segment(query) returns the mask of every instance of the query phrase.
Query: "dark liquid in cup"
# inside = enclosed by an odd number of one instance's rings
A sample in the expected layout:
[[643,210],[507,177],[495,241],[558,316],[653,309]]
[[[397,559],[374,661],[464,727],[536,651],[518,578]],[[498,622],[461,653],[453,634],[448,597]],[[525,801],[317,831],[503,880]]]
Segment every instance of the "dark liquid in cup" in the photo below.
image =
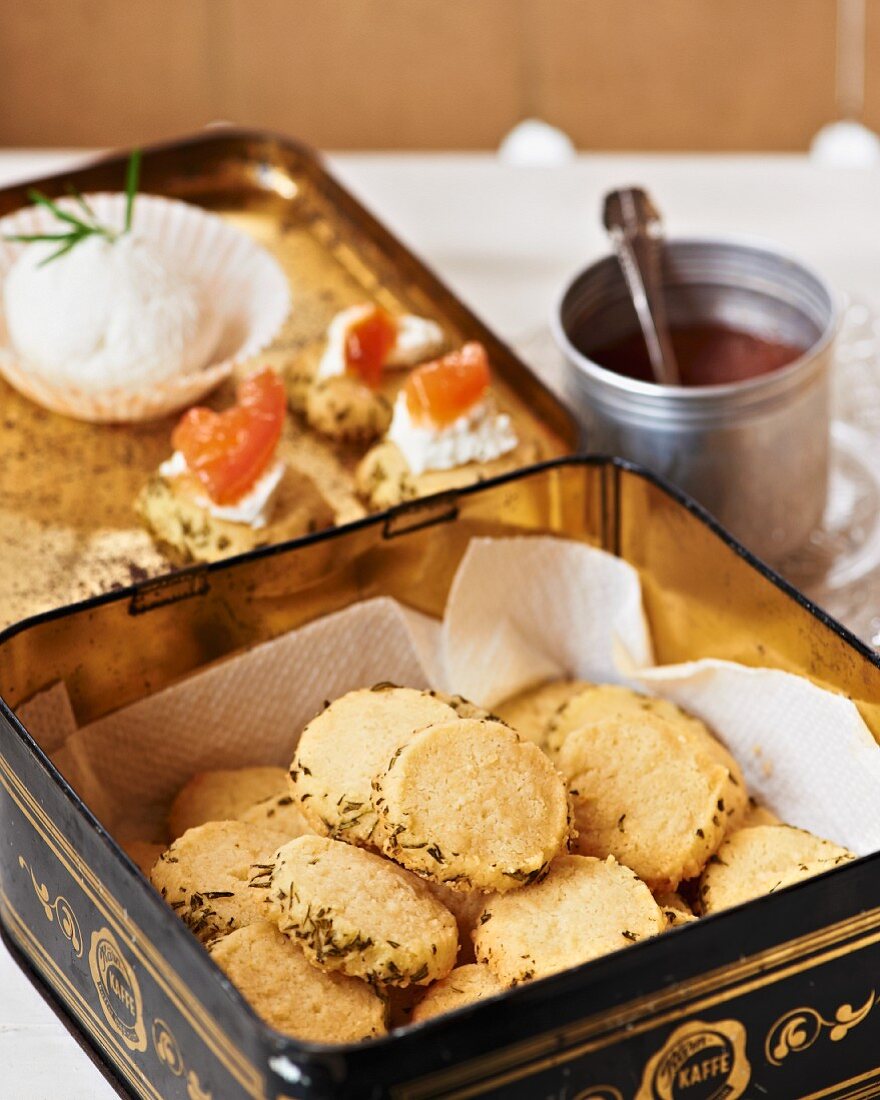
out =
[[[792,362],[803,354],[806,349],[718,324],[705,323],[669,327],[671,339],[683,386],[703,386],[740,382],[770,373]],[[585,340],[575,340],[576,345],[592,360],[608,370],[641,381],[654,382],[646,346],[641,333],[637,331],[609,344],[591,348]]]

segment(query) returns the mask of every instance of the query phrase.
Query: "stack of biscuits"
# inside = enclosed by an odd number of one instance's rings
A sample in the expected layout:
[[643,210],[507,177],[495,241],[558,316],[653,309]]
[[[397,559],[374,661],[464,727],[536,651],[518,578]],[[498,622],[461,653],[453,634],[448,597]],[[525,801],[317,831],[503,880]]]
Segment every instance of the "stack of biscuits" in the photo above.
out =
[[167,821],[174,842],[161,854],[146,844],[129,848],[161,893],[263,1019],[282,1032],[312,1041],[345,1043],[383,1034],[390,1028],[416,1023],[609,953],[831,868],[854,855],[832,843],[783,824],[750,799],[738,764],[704,724],[668,702],[617,686],[555,680],[509,699],[494,715],[460,697],[380,683],[330,702],[303,730],[290,771],[269,767],[199,773],[177,794]]

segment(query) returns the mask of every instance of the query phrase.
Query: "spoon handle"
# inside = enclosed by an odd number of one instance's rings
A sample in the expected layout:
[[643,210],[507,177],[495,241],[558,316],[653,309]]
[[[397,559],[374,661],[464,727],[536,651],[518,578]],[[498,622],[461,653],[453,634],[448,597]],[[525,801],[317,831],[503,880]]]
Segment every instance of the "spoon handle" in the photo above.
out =
[[609,192],[605,199],[603,220],[620,263],[646,343],[653,374],[659,384],[678,385],[682,381],[669,335],[662,286],[661,254],[662,246],[662,230],[660,218],[647,193],[640,188],[626,188]]

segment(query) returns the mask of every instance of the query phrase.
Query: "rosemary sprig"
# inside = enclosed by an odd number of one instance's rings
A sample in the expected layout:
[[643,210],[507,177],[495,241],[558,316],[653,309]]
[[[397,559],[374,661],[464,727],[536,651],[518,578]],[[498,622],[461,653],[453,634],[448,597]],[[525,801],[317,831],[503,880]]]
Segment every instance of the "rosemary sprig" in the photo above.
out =
[[142,154],[139,148],[132,152],[127,165],[125,192],[126,197],[124,229],[117,231],[99,222],[94,211],[85,198],[74,186],[68,184],[67,191],[75,199],[80,212],[76,213],[60,208],[57,203],[35,188],[28,191],[28,198],[35,205],[45,207],[62,225],[70,227],[62,232],[5,235],[4,240],[20,243],[55,242],[60,246],[39,263],[41,267],[64,255],[83,240],[93,236],[101,236],[112,242],[131,230],[135,200],[138,188]]

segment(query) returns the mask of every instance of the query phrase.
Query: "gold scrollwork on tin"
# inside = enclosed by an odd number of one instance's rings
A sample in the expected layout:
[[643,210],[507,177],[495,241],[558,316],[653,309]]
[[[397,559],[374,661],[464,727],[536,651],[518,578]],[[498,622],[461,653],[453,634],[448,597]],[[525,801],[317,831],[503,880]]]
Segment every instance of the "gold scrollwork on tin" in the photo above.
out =
[[152,1031],[153,1046],[159,1060],[177,1077],[186,1076],[188,1100],[213,1100],[210,1090],[202,1088],[197,1074],[192,1070],[187,1070],[179,1044],[167,1023],[159,1017],[153,1020]]
[[577,1094],[573,1100],[624,1100],[620,1090],[613,1086],[605,1085],[592,1086]]
[[831,1041],[840,1041],[854,1028],[864,1021],[875,1004],[875,993],[873,990],[863,1005],[855,1009],[847,1002],[836,1009],[833,1020],[827,1020],[815,1009],[805,1006],[790,1011],[777,1020],[768,1032],[765,1042],[765,1057],[770,1064],[778,1066],[791,1054],[803,1051],[811,1047],[826,1030]]
[[23,856],[19,855],[19,864],[22,869],[27,871],[31,878],[34,891],[44,910],[47,920],[51,923],[56,920],[62,933],[69,942],[77,957],[82,957],[84,948],[81,928],[74,912],[70,904],[64,896],[59,894],[52,902],[50,892],[46,885],[38,882],[33,871]]

